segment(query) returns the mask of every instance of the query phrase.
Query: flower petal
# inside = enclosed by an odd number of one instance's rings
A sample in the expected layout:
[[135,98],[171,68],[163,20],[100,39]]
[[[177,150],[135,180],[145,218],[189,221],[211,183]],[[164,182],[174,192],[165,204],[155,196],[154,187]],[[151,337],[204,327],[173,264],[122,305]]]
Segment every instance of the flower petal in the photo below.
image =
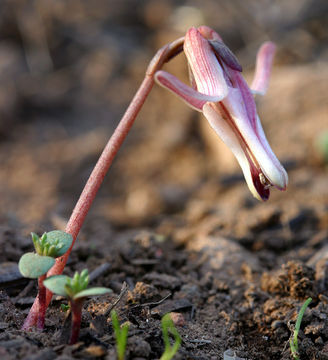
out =
[[265,42],[260,48],[257,54],[255,75],[252,83],[251,88],[255,93],[263,95],[266,93],[268,87],[271,70],[274,56],[276,47],[274,43],[270,42]]
[[223,101],[223,103],[230,115],[235,125],[248,147],[250,151],[256,159],[263,173],[272,184],[281,190],[283,190],[287,187],[288,177],[286,172],[273,152],[267,140],[265,135],[257,113],[254,114],[255,120],[249,118],[249,113],[253,113],[257,109],[247,112],[246,106],[240,105],[244,101],[241,93],[236,89],[231,89],[229,95]]
[[[257,115],[257,132],[261,143],[266,155],[263,160],[260,160],[260,156],[256,157],[262,162],[260,165],[264,175],[268,178],[270,182],[280,190],[286,190],[288,183],[288,176],[286,171],[280,163],[278,159],[272,150],[267,140],[262,127],[259,117]],[[267,159],[270,161],[265,162],[265,159]]]
[[202,111],[203,105],[207,102],[216,102],[222,100],[222,97],[218,96],[211,96],[199,93],[199,92],[188,86],[171,74],[162,70],[155,73],[155,79],[158,84],[164,87],[180,97],[183,100],[190,106],[198,111]]
[[215,31],[211,28],[205,25],[201,25],[203,26],[199,26],[197,29],[201,34],[202,36],[208,40],[223,41],[220,35]]
[[[240,142],[232,128],[229,125],[215,109],[209,104],[205,104],[203,108],[203,112],[209,123],[214,130],[217,134],[222,140],[230,149],[236,158],[238,162],[242,169],[245,179],[250,190],[254,197],[260,200],[268,200],[270,192],[269,189],[265,189],[263,186],[259,189],[256,182],[259,174],[255,173],[256,172],[256,168],[250,166],[250,163],[244,150],[242,147]],[[257,179],[254,183],[253,179]]]
[[242,71],[242,67],[239,62],[237,58],[229,48],[222,42],[221,41],[209,40],[209,42],[218,57],[227,65],[232,69],[240,72]]
[[225,97],[228,93],[228,86],[224,77],[223,70],[212,49],[208,41],[200,33],[196,28],[192,27],[188,31],[185,37],[184,50],[195,79],[197,86],[197,90],[201,93],[212,96],[216,96]]

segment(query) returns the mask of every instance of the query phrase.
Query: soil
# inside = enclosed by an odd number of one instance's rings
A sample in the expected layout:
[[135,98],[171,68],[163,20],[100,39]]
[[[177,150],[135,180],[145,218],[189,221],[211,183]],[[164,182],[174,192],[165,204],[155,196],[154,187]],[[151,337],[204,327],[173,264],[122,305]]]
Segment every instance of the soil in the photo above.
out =
[[[313,299],[303,318],[299,335],[299,359],[328,359],[328,214],[327,159],[317,141],[328,128],[327,78],[327,2],[307,0],[273,4],[242,0],[234,2],[208,0],[198,9],[192,1],[100,1],[95,7],[93,2],[69,1],[8,1],[0,4],[0,294],[0,355],[2,359],[115,359],[115,338],[111,324],[110,309],[115,308],[122,323],[129,322],[129,330],[126,359],[159,359],[164,349],[161,330],[161,318],[169,311],[183,342],[174,359],[223,359],[224,351],[231,349],[236,359],[292,359],[288,343],[300,308],[309,296]],[[111,287],[112,294],[85,300],[80,338],[76,345],[66,345],[70,324],[61,306],[67,300],[55,296],[48,310],[44,332],[19,330],[37,293],[36,281],[24,279],[18,271],[17,262],[23,253],[33,249],[29,233],[63,229],[87,178],[101,151],[141,81],[148,62],[158,48],[183,34],[188,27],[197,22],[205,23],[219,31],[225,41],[235,52],[243,65],[246,78],[251,80],[256,49],[263,40],[270,39],[277,43],[278,50],[268,96],[257,100],[259,113],[271,145],[288,172],[290,181],[287,192],[272,190],[270,200],[264,204],[253,199],[243,179],[241,171],[230,153],[211,132],[206,120],[164,90],[155,86],[108,175],[86,220],[65,270],[68,276],[87,267],[91,274],[91,285]],[[187,82],[186,59],[181,55],[165,67]]]

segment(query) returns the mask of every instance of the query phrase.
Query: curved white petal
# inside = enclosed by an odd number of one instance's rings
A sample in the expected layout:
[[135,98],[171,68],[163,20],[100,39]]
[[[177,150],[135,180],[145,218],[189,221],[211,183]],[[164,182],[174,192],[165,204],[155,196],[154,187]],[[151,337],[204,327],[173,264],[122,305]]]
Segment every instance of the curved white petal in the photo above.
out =
[[216,102],[222,100],[222,97],[218,96],[211,96],[199,93],[199,92],[188,86],[171,74],[167,72],[161,70],[155,73],[155,79],[158,84],[165,88],[169,90],[173,93],[178,96],[190,106],[196,110],[201,111],[203,106],[206,102]]
[[271,183],[281,190],[285,190],[288,184],[288,176],[286,171],[279,161],[278,159],[272,150],[267,140],[262,127],[259,117],[257,115],[257,130],[261,143],[266,152],[269,159],[266,163],[260,164],[262,170],[264,174],[269,180]]
[[272,184],[281,190],[286,189],[288,177],[286,172],[273,152],[266,138],[258,116],[255,112],[255,122],[250,120],[244,104],[244,100],[241,95],[238,89],[230,89],[229,95],[223,100],[223,103],[226,107],[235,124],[250,150],[256,159],[260,167],[264,174]]
[[245,179],[250,190],[254,197],[259,200],[263,200],[256,189],[254,185],[249,162],[245,153],[236,135],[230,126],[210,104],[205,104],[203,108],[203,112],[208,121],[211,126],[217,134],[222,140],[230,149],[236,158],[238,162],[242,169]]

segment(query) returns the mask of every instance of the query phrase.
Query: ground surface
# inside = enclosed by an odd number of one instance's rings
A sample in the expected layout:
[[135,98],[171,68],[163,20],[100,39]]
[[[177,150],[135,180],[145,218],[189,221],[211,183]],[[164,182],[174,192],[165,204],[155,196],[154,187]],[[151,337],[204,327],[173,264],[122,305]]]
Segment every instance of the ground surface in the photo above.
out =
[[[317,144],[322,133],[328,129],[327,81],[328,77],[325,2],[303,0],[270,7],[269,2],[237,1],[233,8],[228,1],[205,1],[202,9],[181,7],[192,3],[161,1],[100,1],[97,7],[79,1],[51,2],[2,2],[0,13],[0,197],[0,355],[2,359],[115,359],[115,343],[109,311],[120,296],[115,308],[121,321],[130,323],[126,359],[159,359],[163,351],[160,318],[171,311],[183,342],[176,359],[223,359],[224,350],[233,349],[240,359],[291,359],[288,342],[300,307],[310,295],[313,299],[304,317],[300,334],[300,359],[328,359],[328,210],[327,164]],[[80,341],[74,346],[65,345],[68,330],[60,306],[65,300],[55,297],[47,313],[45,332],[23,333],[20,328],[36,293],[36,284],[21,277],[17,269],[17,262],[23,253],[32,249],[29,233],[63,229],[88,175],[107,139],[141,81],[147,62],[159,46],[180,36],[189,25],[198,21],[215,27],[240,58],[247,79],[251,79],[256,49],[264,39],[277,41],[278,51],[269,94],[258,102],[259,113],[272,147],[288,171],[290,184],[287,192],[273,191],[268,203],[259,203],[250,195],[239,168],[229,153],[212,134],[205,120],[163,90],[155,87],[105,181],[78,239],[64,273],[70,274],[87,267],[93,274],[92,284],[112,288],[113,294],[86,301],[84,308]],[[181,56],[166,67],[187,82],[186,63]]]

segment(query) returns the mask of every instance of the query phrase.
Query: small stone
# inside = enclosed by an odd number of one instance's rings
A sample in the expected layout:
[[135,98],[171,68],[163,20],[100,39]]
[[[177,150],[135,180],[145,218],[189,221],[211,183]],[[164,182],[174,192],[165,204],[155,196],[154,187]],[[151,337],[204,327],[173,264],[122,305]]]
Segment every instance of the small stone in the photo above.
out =
[[130,356],[133,355],[133,358],[137,357],[141,357],[148,358],[150,354],[151,350],[150,344],[144,340],[140,337],[136,336],[132,336],[132,337],[128,339],[128,343],[127,348],[129,349],[130,355]]
[[277,329],[284,326],[284,322],[279,320],[274,320],[271,325],[272,330],[273,329]]
[[157,316],[161,318],[166,314],[169,313],[177,311],[189,310],[192,308],[192,304],[189,300],[185,299],[178,299],[176,300],[167,300],[159,305],[155,307],[151,310],[151,315],[153,316]]
[[153,286],[142,282],[137,282],[134,289],[132,291],[128,291],[127,301],[130,303],[140,303],[140,304],[151,301],[158,301],[160,298],[158,290]]
[[181,286],[181,280],[177,277],[171,275],[156,273],[157,272],[154,272],[147,274],[144,276],[144,280],[151,282],[153,286],[159,287],[167,289],[174,290]]
[[97,345],[91,345],[83,351],[83,356],[90,357],[101,357],[105,355],[106,354],[106,350],[104,347]]
[[180,313],[176,312],[172,312],[171,311],[170,316],[175,326],[180,326],[180,327],[185,325],[185,320],[184,316]]

